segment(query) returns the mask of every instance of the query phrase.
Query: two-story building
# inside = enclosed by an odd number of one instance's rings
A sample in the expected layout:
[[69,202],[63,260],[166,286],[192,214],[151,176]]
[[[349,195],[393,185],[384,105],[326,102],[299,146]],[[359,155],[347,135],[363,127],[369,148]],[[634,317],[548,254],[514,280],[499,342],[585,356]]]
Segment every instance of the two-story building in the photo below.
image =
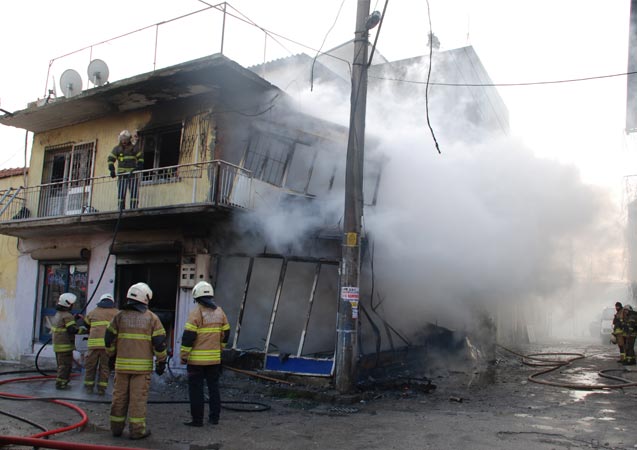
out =
[[[21,355],[33,355],[50,338],[50,320],[60,293],[69,291],[78,295],[77,309],[91,308],[102,293],[112,292],[121,305],[129,285],[142,280],[154,290],[151,308],[161,317],[170,337],[170,351],[178,350],[183,324],[192,305],[190,289],[199,280],[210,280],[216,288],[216,300],[224,307],[232,327],[231,348],[265,354],[263,367],[288,365],[296,372],[331,374],[334,351],[339,248],[337,225],[342,210],[328,208],[324,201],[342,185],[347,129],[294,111],[286,94],[265,80],[223,56],[218,54],[86,90],[69,98],[56,98],[1,117],[0,124],[26,129],[34,134],[28,185],[20,183],[7,190],[0,208],[0,233],[20,240],[14,307],[9,321],[20,322],[12,336],[1,336],[2,346],[11,345]],[[124,128],[138,134],[145,167],[132,175],[138,179],[138,207],[118,209],[117,179],[109,177],[107,158]],[[314,361],[312,366],[291,366],[306,359]]]

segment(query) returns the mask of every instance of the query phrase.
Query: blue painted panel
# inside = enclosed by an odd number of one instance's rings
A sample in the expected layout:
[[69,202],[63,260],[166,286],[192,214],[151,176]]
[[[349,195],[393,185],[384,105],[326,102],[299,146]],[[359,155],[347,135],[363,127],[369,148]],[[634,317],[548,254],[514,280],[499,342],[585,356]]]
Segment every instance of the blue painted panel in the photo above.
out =
[[293,356],[289,356],[285,361],[281,361],[278,355],[267,355],[265,369],[269,370],[308,375],[317,375],[330,376],[332,373],[334,363],[334,359],[328,359],[300,358]]

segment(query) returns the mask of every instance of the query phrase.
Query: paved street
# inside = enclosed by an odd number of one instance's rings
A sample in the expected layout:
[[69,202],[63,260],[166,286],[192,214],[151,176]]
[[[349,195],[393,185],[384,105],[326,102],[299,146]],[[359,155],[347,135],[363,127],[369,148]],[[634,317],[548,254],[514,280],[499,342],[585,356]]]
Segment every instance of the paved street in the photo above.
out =
[[[228,449],[402,449],[514,449],[637,448],[637,388],[588,391],[574,390],[529,382],[526,377],[541,369],[522,365],[519,358],[503,350],[499,350],[496,371],[491,381],[471,373],[437,371],[433,381],[438,388],[429,394],[410,389],[374,390],[365,393],[362,401],[351,403],[328,402],[329,393],[316,388],[307,391],[290,389],[287,394],[274,394],[272,383],[250,379],[225,371],[223,378],[222,400],[227,401],[251,401],[267,404],[272,408],[263,412],[242,412],[224,409],[220,424],[194,430],[181,424],[189,418],[187,403],[149,405],[148,423],[153,435],[143,442],[111,437],[108,428],[108,403],[78,403],[89,415],[91,423],[82,431],[73,431],[54,436],[52,439],[96,444],[177,450]],[[524,354],[544,352],[582,352],[588,357],[540,378],[568,383],[614,383],[596,376],[599,369],[618,368],[616,347],[594,344],[562,343],[551,345],[529,345],[515,350]],[[49,403],[0,400],[0,410],[13,412],[50,428],[64,426],[77,421],[77,413]],[[154,378],[153,400],[184,400],[186,393],[183,381],[172,380],[168,374],[160,380]],[[0,390],[46,396],[57,394],[50,382],[4,384]],[[3,418],[0,433],[27,436],[38,431],[32,427],[14,419]],[[74,388],[63,395],[70,397],[82,397],[79,383],[75,382]],[[622,377],[637,381],[635,368],[631,367]]]

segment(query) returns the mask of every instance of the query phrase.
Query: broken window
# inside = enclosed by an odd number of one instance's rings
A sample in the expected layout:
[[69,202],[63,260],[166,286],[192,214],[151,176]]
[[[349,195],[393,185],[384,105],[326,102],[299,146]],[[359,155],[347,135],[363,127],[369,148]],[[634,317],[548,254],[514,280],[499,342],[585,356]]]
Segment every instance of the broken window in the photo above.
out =
[[95,142],[79,143],[80,144],[69,143],[53,146],[45,147],[45,152],[42,175],[42,186],[39,208],[39,216],[50,216],[68,214],[80,214],[90,204],[91,186],[91,177],[93,173]]
[[51,331],[52,319],[56,312],[56,307],[59,297],[62,293],[69,292],[77,295],[77,301],[73,306],[73,313],[80,312],[85,307],[87,295],[88,267],[87,263],[78,263],[60,262],[60,263],[41,264],[41,280],[42,294],[40,306],[40,317],[39,338],[40,342],[47,342],[51,336]]
[[258,133],[252,137],[246,150],[243,167],[251,171],[253,177],[280,187],[283,183],[285,171],[294,148],[294,142],[277,136],[263,133]]
[[177,172],[176,167],[179,162],[182,127],[181,123],[176,125],[140,132],[141,146],[143,153],[145,170],[156,169],[144,173],[142,181],[147,182],[156,182],[173,181]]

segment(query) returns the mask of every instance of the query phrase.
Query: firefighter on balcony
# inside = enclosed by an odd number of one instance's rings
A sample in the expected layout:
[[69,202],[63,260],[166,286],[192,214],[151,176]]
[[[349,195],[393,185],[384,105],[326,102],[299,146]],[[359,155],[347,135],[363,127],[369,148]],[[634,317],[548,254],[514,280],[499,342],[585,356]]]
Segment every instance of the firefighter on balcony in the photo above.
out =
[[[139,175],[134,172],[142,169],[144,165],[143,154],[136,134],[134,141],[129,130],[122,130],[119,135],[119,144],[115,146],[108,156],[108,167],[112,178],[118,177],[118,207],[120,210],[125,209],[125,202],[127,190],[130,190],[130,208],[135,210],[138,206],[138,195]],[[114,167],[117,161],[117,173]]]
[[79,314],[75,318],[71,312],[72,306],[77,301],[77,297],[71,293],[64,293],[59,296],[56,308],[57,311],[53,319],[51,328],[53,348],[56,356],[57,368],[56,389],[67,389],[73,364],[73,352],[75,349],[75,335],[85,333],[86,329]]
[[90,329],[88,339],[88,350],[85,362],[85,374],[84,385],[87,393],[92,393],[96,382],[96,374],[97,376],[97,391],[98,395],[104,395],[107,388],[110,374],[109,361],[109,357],[106,351],[104,339],[106,329],[114,317],[118,312],[112,295],[108,293],[101,296],[96,308],[89,312],[86,316],[84,320],[86,324]]
[[105,345],[110,356],[115,355],[115,375],[110,414],[110,425],[113,436],[122,436],[128,414],[130,439],[141,439],[149,436],[150,432],[146,425],[147,402],[154,356],[156,361],[155,371],[159,376],[164,373],[167,355],[166,332],[158,316],[147,308],[152,296],[152,291],[146,283],[135,283],[127,291],[127,303],[113,319],[107,329],[105,337]]
[[218,383],[221,372],[221,350],[228,342],[230,326],[224,311],[214,301],[214,291],[211,285],[204,280],[195,285],[192,291],[193,298],[197,304],[190,313],[184,329],[180,351],[181,364],[187,364],[191,420],[184,425],[199,427],[203,426],[204,410],[204,380],[208,386],[209,402],[209,423],[218,424],[220,413],[220,396]]

